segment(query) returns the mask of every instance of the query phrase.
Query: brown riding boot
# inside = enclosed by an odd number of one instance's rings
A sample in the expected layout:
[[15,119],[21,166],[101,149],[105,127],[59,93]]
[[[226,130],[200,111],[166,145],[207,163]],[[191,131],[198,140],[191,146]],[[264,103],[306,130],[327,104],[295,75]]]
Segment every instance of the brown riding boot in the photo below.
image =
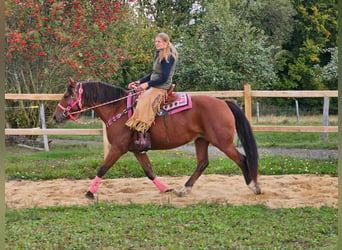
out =
[[137,138],[135,142],[137,149],[140,153],[146,153],[146,152],[151,146],[151,142],[150,133],[148,132],[142,133],[137,131]]

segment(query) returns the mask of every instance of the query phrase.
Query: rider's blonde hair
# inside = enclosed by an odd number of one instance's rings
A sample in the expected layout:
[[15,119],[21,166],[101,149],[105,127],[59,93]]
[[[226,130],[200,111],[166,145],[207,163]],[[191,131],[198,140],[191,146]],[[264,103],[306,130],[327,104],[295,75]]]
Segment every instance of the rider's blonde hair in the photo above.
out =
[[160,50],[159,55],[159,62],[160,62],[164,59],[165,59],[167,63],[170,55],[171,55],[176,59],[174,60],[178,60],[178,53],[176,49],[170,41],[169,36],[165,33],[160,33],[155,37],[160,37],[163,41],[168,43],[168,45],[166,49]]

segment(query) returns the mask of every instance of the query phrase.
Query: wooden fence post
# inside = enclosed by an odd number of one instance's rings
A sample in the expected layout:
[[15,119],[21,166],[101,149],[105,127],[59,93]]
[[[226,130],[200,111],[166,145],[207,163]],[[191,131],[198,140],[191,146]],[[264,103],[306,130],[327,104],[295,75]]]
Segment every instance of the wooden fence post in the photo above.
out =
[[244,87],[244,98],[245,110],[245,114],[249,122],[251,122],[252,118],[252,113],[251,96],[251,86],[249,84],[245,84]]
[[259,123],[260,113],[259,101],[258,103],[257,101],[256,106],[256,114],[257,118],[256,116],[256,122]]
[[[329,126],[329,101],[330,101],[329,97],[324,97],[323,115],[323,124],[321,125],[325,126]],[[328,135],[327,133],[323,133],[322,135],[322,139],[323,141],[327,141],[328,139]]]
[[[46,129],[46,124],[45,117],[44,106],[43,104],[39,104],[39,116],[41,124],[41,128],[44,129]],[[43,135],[43,139],[44,147],[45,151],[49,151],[49,148],[48,139],[47,135]]]
[[296,112],[296,119],[298,125],[300,121],[299,109],[299,105],[298,100],[295,100]]

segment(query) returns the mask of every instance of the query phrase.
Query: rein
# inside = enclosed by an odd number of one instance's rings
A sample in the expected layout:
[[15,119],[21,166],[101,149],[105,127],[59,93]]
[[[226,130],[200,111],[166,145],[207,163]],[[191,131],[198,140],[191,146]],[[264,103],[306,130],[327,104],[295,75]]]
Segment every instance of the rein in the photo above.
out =
[[[100,107],[126,99],[132,96],[140,94],[141,91],[137,90],[138,89],[131,90],[127,96],[123,97],[113,100],[100,104],[87,108],[83,109],[82,101],[83,87],[82,82],[78,83],[77,82],[78,87],[77,96],[76,100],[71,101],[68,105],[67,107],[63,107],[59,102],[58,107],[60,108],[64,111],[63,115],[66,117],[70,116],[70,119],[75,121],[79,117],[80,113],[96,108]],[[108,127],[111,125],[116,121],[129,112],[133,107],[133,105],[131,105],[123,110],[122,112],[117,114],[106,122],[106,127]],[[72,112],[70,112],[71,109],[77,105],[78,106],[80,110]]]
[[129,110],[133,108],[133,106],[132,106],[125,108],[122,112],[117,114],[111,118],[106,122],[106,125],[107,129],[109,127],[115,122],[121,118],[121,117],[129,112]]

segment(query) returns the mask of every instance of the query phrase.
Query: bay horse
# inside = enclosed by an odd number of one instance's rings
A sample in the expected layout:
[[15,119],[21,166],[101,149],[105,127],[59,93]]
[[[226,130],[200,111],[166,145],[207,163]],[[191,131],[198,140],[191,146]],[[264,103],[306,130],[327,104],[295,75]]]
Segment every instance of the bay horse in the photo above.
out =
[[[240,108],[233,100],[223,100],[203,95],[196,95],[191,97],[192,101],[192,108],[178,113],[157,118],[154,125],[150,128],[151,142],[151,150],[166,150],[176,148],[194,140],[197,162],[197,167],[182,189],[177,194],[182,197],[188,192],[209,164],[208,155],[208,144],[215,146],[236,163],[241,169],[247,186],[256,194],[260,194],[261,190],[257,182],[258,168],[258,154],[256,142],[249,122]],[[133,153],[143,169],[145,174],[156,186],[162,192],[174,191],[158,179],[153,171],[152,166],[147,153],[139,153],[134,143],[134,132],[124,125],[128,118],[127,114],[129,109],[126,99],[130,91],[123,88],[100,82],[76,82],[70,78],[69,84],[54,112],[53,118],[58,124],[67,119],[76,119],[79,113],[87,109],[93,109],[100,119],[107,124],[111,121],[110,126],[107,126],[107,135],[110,145],[110,149],[103,163],[98,169],[97,174],[85,195],[90,199],[95,199],[94,195],[99,188],[102,178],[121,156],[129,151]],[[240,153],[235,147],[233,143],[235,132],[236,131],[246,155]]]

